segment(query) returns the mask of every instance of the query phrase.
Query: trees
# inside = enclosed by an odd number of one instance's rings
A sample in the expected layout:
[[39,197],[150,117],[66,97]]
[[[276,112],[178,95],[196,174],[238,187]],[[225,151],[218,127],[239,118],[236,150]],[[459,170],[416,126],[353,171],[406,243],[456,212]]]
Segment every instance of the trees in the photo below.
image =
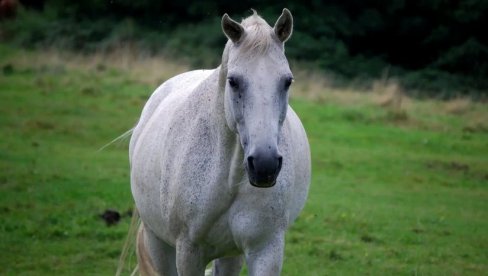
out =
[[[244,17],[250,14],[249,8],[255,8],[266,18],[276,18],[284,7],[288,7],[293,13],[295,20],[295,29],[294,38],[287,45],[288,54],[292,58],[314,64],[319,67],[347,77],[378,77],[385,68],[392,65],[392,72],[400,74],[411,71],[420,72],[427,69],[429,76],[434,72],[440,72],[444,79],[454,75],[472,79],[468,83],[474,83],[483,89],[488,89],[488,82],[482,78],[488,75],[488,37],[484,29],[488,24],[488,1],[480,0],[419,0],[415,1],[395,0],[390,1],[368,0],[339,0],[323,1],[313,0],[299,1],[256,0],[244,1],[205,0],[197,1],[181,0],[177,1],[123,0],[108,1],[104,0],[71,1],[67,0],[45,0],[43,5],[39,5],[39,1],[26,0],[21,2],[30,8],[35,2],[38,9],[42,6],[46,10],[53,12],[61,19],[76,22],[91,22],[96,25],[97,20],[118,22],[129,17],[136,27],[149,31],[163,33],[166,39],[159,39],[162,46],[174,44],[184,50],[182,40],[192,43],[207,43],[207,48],[219,45],[225,40],[216,26],[221,15],[226,12],[235,18]],[[154,35],[142,35],[137,39],[149,41]],[[97,27],[111,33],[110,28]],[[91,24],[82,24],[86,29]],[[220,58],[217,53],[214,59]],[[451,79],[457,82],[457,77]],[[182,33],[194,30],[187,34]]]

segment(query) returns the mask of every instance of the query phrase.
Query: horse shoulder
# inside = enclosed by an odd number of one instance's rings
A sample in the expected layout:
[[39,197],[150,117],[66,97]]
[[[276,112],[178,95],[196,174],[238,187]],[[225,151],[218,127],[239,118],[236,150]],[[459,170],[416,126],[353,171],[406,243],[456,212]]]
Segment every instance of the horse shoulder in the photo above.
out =
[[[304,128],[302,123],[298,116],[292,108],[288,106],[287,114],[284,125],[287,129],[288,135],[292,141],[294,148],[297,148],[297,152],[301,152],[300,156],[304,158],[310,158],[310,150],[307,135]],[[301,161],[306,161],[305,159]]]
[[290,221],[294,221],[302,209],[307,198],[309,186],[311,178],[311,164],[310,147],[308,141],[307,135],[301,121],[293,109],[289,105],[284,125],[284,132],[287,137],[292,165],[289,169],[293,170],[293,196],[290,203]]

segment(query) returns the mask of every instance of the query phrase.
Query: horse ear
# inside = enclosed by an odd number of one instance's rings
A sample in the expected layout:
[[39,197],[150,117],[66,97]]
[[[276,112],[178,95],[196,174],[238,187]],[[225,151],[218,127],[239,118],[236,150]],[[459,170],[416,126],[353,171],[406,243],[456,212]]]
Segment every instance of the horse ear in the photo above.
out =
[[221,23],[224,34],[234,43],[235,43],[239,42],[241,38],[242,38],[245,31],[241,24],[238,23],[230,18],[227,13],[223,15]]
[[290,11],[288,9],[284,8],[282,13],[281,15],[276,22],[274,26],[274,31],[280,41],[284,43],[285,42],[289,39],[292,33],[293,29],[293,18]]

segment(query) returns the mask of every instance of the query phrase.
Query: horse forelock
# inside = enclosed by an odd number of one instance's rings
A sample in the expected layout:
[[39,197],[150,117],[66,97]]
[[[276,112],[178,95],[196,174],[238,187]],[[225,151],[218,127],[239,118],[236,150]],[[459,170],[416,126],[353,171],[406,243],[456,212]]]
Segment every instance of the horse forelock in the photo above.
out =
[[239,49],[244,52],[251,52],[254,54],[266,54],[271,47],[272,44],[277,43],[273,36],[274,34],[273,29],[264,19],[259,16],[255,10],[253,10],[253,14],[250,16],[242,20],[241,25],[245,28],[246,34],[241,42],[239,42]]

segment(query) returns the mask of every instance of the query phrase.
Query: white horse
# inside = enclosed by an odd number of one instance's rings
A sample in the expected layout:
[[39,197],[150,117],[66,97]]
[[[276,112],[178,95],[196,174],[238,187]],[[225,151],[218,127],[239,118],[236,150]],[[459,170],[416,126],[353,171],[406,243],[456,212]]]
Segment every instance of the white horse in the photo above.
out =
[[273,28],[255,13],[238,24],[226,14],[222,17],[222,30],[229,40],[224,49],[221,66],[213,70],[196,70],[179,75],[163,83],[152,95],[145,106],[130,141],[131,185],[133,196],[142,221],[138,236],[138,253],[139,269],[142,274],[152,274],[188,276],[203,275],[207,264],[213,260],[213,275],[239,275],[244,258],[251,275],[280,275],[284,250],[285,231],[296,218],[303,207],[307,196],[311,170],[309,144],[300,120],[288,104],[288,91],[293,79],[284,51],[284,43],[292,34],[293,22],[291,13],[285,8]]

